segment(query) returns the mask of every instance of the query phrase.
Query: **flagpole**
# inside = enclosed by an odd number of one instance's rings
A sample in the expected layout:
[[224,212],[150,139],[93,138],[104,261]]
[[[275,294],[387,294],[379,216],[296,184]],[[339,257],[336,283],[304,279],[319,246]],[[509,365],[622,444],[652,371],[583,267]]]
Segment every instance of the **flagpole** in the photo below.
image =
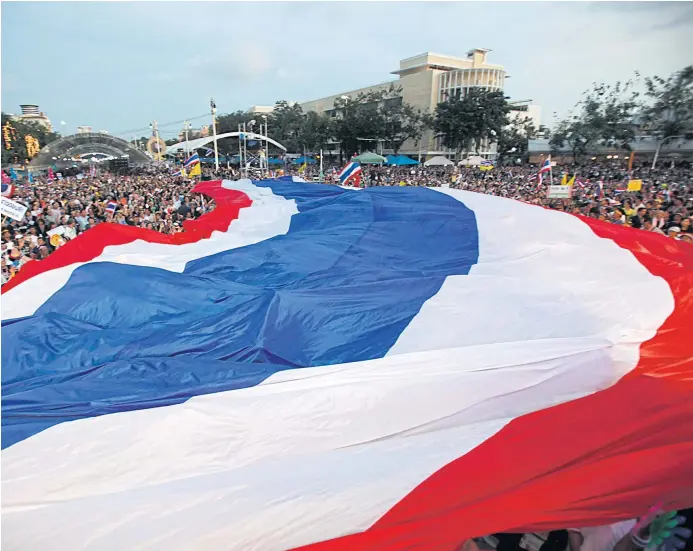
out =
[[211,112],[212,116],[213,138],[214,142],[215,164],[215,169],[218,173],[219,169],[219,165],[218,148],[216,130],[216,118],[215,120],[216,106],[213,97],[210,101]]
[[550,185],[553,185],[552,165],[550,154],[549,156],[549,160],[550,178]]

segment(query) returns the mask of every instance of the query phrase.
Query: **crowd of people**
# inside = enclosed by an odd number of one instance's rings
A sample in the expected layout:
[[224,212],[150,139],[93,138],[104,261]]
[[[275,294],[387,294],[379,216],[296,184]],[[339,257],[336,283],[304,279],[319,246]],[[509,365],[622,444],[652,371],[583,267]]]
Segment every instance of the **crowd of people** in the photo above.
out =
[[[362,186],[420,186],[435,187],[444,186],[509,198],[669,236],[674,239],[693,243],[693,168],[687,163],[661,165],[653,170],[649,164],[638,164],[629,171],[623,161],[594,161],[588,165],[563,165],[553,170],[553,175],[545,174],[540,185],[537,166],[506,167],[483,171],[478,168],[430,167],[392,167],[373,165],[363,168]],[[547,196],[547,183],[561,184],[564,173],[568,182],[575,176],[570,198],[556,199]],[[642,190],[627,192],[627,184],[630,179],[642,180]],[[336,175],[328,175],[328,180],[336,182]]]
[[[562,165],[543,177],[543,183],[539,185],[538,168],[532,165],[493,168],[484,172],[478,168],[364,165],[362,175],[362,186],[404,186],[449,187],[505,197],[657,233],[693,244],[693,171],[688,163],[666,164],[652,170],[648,164],[635,165],[630,172],[622,162],[602,160],[586,165]],[[2,285],[10,280],[26,262],[45,258],[58,248],[98,224],[106,222],[136,226],[170,234],[184,231],[183,222],[211,211],[215,205],[211,199],[191,192],[191,182],[171,175],[169,168],[150,168],[131,171],[125,175],[101,173],[90,176],[75,175],[49,181],[46,177],[38,177],[32,182],[15,182],[13,199],[27,206],[26,217],[20,222],[5,217],[2,226]],[[564,173],[575,177],[570,199],[547,198],[546,185],[551,177],[557,185],[563,178]],[[223,167],[218,171],[204,167],[202,179],[220,178],[237,179],[243,175],[234,167]],[[275,174],[298,175],[310,180],[317,176],[316,168],[303,169],[290,165]],[[338,183],[339,166],[335,165],[324,168],[324,183]],[[635,192],[624,190],[628,179],[642,179],[642,190]]]
[[6,283],[29,261],[42,260],[69,241],[95,226],[106,222],[141,227],[167,234],[172,234],[184,231],[183,221],[201,216],[214,208],[214,203],[210,198],[191,193],[190,183],[170,175],[169,171],[136,170],[127,175],[101,174],[91,176],[68,176],[50,181],[44,177],[36,177],[33,182],[20,181],[14,183],[12,199],[28,207],[22,222],[4,216],[2,227],[2,285]]

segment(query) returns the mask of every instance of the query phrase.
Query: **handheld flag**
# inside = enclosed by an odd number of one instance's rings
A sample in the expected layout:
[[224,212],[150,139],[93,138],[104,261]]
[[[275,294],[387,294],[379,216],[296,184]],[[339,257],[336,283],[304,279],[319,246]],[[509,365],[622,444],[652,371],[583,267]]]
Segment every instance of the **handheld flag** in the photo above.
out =
[[541,187],[543,183],[543,177],[544,173],[549,172],[550,174],[552,169],[551,164],[551,158],[549,155],[540,168],[539,170],[538,177],[539,175],[538,182],[538,186]]
[[2,194],[1,192],[2,197],[12,198],[14,191],[14,186],[11,184],[3,182],[1,185],[2,187]]
[[307,167],[307,163],[305,162],[299,167],[298,172],[299,174],[303,174],[305,171]]
[[198,154],[194,153],[185,161],[183,167],[188,168],[195,165],[200,163],[200,159]]
[[627,188],[627,191],[641,191],[642,187],[642,180],[640,179],[637,179],[633,180],[629,180]]
[[362,169],[360,164],[356,162],[349,162],[341,171],[338,176],[341,185],[347,186],[360,187],[361,183]]
[[192,178],[196,176],[201,176],[201,165],[199,162],[192,165],[192,168],[188,171],[187,176],[188,178]]
[[561,185],[568,185],[567,174],[568,173],[563,173],[563,174],[560,186]]
[[573,526],[600,526],[640,516],[659,500],[675,511],[693,503],[693,254],[690,244],[647,232],[469,191],[411,186],[356,189],[299,182],[291,177],[273,180],[204,181],[191,190],[214,199],[216,210],[189,223],[190,231],[169,236],[134,226],[99,225],[39,262],[28,262],[2,289],[2,538],[14,549],[47,551],[104,550],[345,551],[453,550],[480,533],[545,531]]
[[544,162],[540,168],[539,173],[542,174],[546,172],[550,172],[552,168],[551,164],[551,160],[550,155]]
[[118,206],[117,202],[113,201],[109,201],[106,206],[105,210],[108,212],[113,213],[115,212]]
[[575,184],[576,180],[576,175],[573,175],[571,179],[567,181],[566,185],[571,187]]

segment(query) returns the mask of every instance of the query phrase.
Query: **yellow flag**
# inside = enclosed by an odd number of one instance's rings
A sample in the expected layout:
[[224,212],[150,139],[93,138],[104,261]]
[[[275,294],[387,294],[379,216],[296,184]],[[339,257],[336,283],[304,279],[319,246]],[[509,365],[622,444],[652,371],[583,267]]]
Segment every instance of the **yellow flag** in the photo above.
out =
[[308,164],[304,162],[304,164],[298,169],[298,173],[301,174],[305,171],[307,165]]
[[200,176],[201,174],[201,167],[200,163],[197,163],[191,168],[189,174],[188,172],[188,177],[191,178],[195,176]]
[[642,180],[638,179],[639,180],[629,180],[628,184],[627,191],[640,191],[642,188]]
[[561,184],[559,185],[567,185],[567,173],[564,173],[562,177]]
[[573,175],[571,179],[568,181],[566,185],[571,186],[573,186],[575,182],[576,176],[577,175]]

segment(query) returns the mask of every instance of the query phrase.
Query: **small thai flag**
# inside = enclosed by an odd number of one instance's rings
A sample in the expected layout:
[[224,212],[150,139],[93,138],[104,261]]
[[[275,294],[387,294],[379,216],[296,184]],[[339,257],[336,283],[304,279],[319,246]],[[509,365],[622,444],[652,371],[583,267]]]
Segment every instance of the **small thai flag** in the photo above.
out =
[[482,160],[481,162],[481,166],[493,166],[493,161],[489,160]]
[[107,204],[106,208],[105,210],[109,212],[114,213],[117,208],[118,204],[114,201],[109,201]]
[[173,172],[172,171],[172,176],[175,177],[182,177],[183,175],[182,171],[183,170],[179,169]]
[[205,156],[208,157],[213,155],[215,150],[207,148],[205,150]]
[[628,190],[626,189],[628,188],[621,187],[614,189],[615,194],[616,193],[622,193]]
[[576,179],[575,184],[578,187],[582,189],[586,188],[585,187],[585,183],[580,179]]
[[344,168],[338,175],[341,185],[346,185],[350,184],[356,187],[360,187],[362,170],[360,164],[353,162],[349,162]]
[[200,161],[199,154],[195,153],[189,157],[184,163],[184,167],[187,168],[195,165],[200,163]]
[[10,184],[6,183],[2,183],[1,186],[1,193],[2,197],[4,197],[11,198],[14,192],[14,186]]
[[551,160],[549,156],[544,162],[541,167],[538,174],[542,174],[546,172],[550,172],[552,167],[551,164]]

